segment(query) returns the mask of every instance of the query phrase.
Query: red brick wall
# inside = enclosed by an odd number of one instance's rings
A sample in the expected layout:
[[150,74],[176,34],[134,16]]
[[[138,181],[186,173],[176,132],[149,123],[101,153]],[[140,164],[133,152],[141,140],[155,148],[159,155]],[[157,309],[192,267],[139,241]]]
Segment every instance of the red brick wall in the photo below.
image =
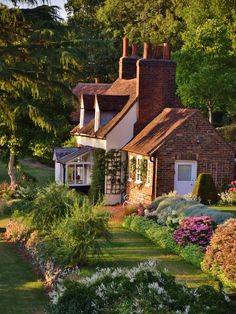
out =
[[179,129],[173,138],[168,141],[158,152],[157,157],[157,196],[168,192],[174,189],[174,168],[175,160],[197,160],[197,174],[204,172],[211,173],[217,186],[221,186],[225,181],[228,182],[234,179],[234,152],[230,148],[215,130],[199,112],[190,118],[188,122]]
[[138,123],[140,126],[144,126],[160,113],[164,108],[169,107],[177,107],[180,105],[177,104],[175,92],[176,86],[175,80],[176,74],[176,64],[173,60],[155,59],[140,59],[137,63],[137,93],[139,102]]
[[[150,186],[147,186],[145,183],[140,185],[135,182],[135,180],[128,180],[126,188],[126,193],[129,197],[129,200],[136,204],[142,203],[143,204],[149,204],[152,200],[153,189],[152,187],[153,167],[153,163],[150,164],[151,168],[151,179]],[[137,158],[138,155],[133,153],[128,153],[128,158],[133,157],[133,156]],[[143,157],[149,159],[148,155]]]
[[136,77],[136,64],[139,58],[140,57],[121,57],[119,63],[119,78],[124,79],[132,79]]

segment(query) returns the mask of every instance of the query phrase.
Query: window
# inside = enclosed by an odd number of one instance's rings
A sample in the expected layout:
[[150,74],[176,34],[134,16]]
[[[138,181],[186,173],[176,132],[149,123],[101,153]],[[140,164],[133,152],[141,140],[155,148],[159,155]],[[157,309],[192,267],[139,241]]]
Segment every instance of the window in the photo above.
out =
[[178,181],[191,181],[192,167],[192,165],[178,165]]
[[137,159],[136,174],[136,182],[142,182],[141,171],[142,157],[138,157]]
[[86,154],[86,155],[78,157],[78,158],[71,162],[66,165],[66,175],[65,180],[67,184],[71,186],[82,185],[90,185],[91,183],[92,162],[91,159],[92,159],[90,154]]
[[128,180],[133,181],[131,180],[135,180],[136,174],[136,158],[133,156],[129,156],[128,171]]
[[146,185],[148,185],[148,187],[151,183],[151,163],[148,159],[147,162],[147,170],[146,181]]

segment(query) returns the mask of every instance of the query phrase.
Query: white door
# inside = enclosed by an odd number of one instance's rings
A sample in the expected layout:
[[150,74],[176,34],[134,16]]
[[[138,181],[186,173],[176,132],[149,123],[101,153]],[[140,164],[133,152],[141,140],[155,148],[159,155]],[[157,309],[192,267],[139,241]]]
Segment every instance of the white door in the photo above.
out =
[[178,193],[176,194],[182,195],[187,194],[192,192],[194,184],[195,184],[197,173],[197,162],[195,161],[176,161],[175,164],[175,175],[174,190]]

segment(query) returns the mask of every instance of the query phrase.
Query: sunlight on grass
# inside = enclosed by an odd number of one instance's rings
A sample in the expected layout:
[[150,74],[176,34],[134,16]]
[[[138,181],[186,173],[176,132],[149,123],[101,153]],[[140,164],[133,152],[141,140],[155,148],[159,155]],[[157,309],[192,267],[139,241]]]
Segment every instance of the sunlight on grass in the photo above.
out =
[[219,287],[218,283],[198,269],[194,266],[184,261],[180,256],[173,254],[162,248],[156,246],[148,240],[138,234],[120,227],[112,228],[112,240],[108,243],[103,243],[103,254],[100,259],[91,256],[90,265],[87,267],[82,268],[81,272],[82,276],[87,276],[93,274],[96,270],[97,267],[131,267],[136,265],[141,262],[149,260],[155,260],[158,262],[160,270],[166,269],[181,282],[186,284],[191,287],[196,287],[205,284]]

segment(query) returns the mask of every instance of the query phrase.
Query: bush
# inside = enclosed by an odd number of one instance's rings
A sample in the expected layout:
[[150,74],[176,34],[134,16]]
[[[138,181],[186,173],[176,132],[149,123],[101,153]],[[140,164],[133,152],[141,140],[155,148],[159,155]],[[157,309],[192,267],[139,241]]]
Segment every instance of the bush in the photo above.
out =
[[73,207],[70,210],[70,215],[67,215],[56,224],[55,224],[50,233],[40,245],[42,252],[45,253],[48,257],[52,256],[58,265],[66,266],[69,265],[86,264],[88,259],[88,254],[97,254],[101,253],[99,242],[101,239],[110,240],[110,234],[108,230],[108,214],[104,213],[99,206],[92,207],[88,200],[85,200],[82,206],[78,206],[78,203],[74,203]]
[[192,206],[188,208],[184,211],[184,215],[188,217],[195,217],[208,216],[214,220],[217,224],[220,224],[224,222],[230,218],[234,218],[236,216],[232,213],[222,212],[218,210],[211,208],[206,207],[208,206],[200,205],[201,204],[193,206]]
[[8,200],[12,198],[14,195],[15,191],[11,189],[10,184],[8,184],[8,183],[4,181],[0,183],[0,199],[8,199]]
[[202,203],[205,204],[213,204],[217,203],[218,199],[218,194],[212,177],[211,174],[205,173],[200,173],[198,177],[195,184],[193,189],[192,194],[193,195],[200,198]]
[[38,230],[44,232],[49,233],[54,224],[56,224],[63,218],[68,214],[69,207],[74,205],[75,201],[82,205],[83,200],[86,196],[82,196],[75,191],[65,186],[58,185],[54,183],[40,190],[40,191],[32,203],[32,210],[31,214],[32,220],[32,226]]
[[173,234],[173,237],[176,243],[179,245],[195,244],[201,246],[199,247],[205,248],[209,243],[212,236],[215,225],[214,221],[209,217],[207,216],[204,216],[200,217],[196,217],[186,218],[182,220],[180,228],[176,230]]
[[210,244],[207,249],[204,259],[202,263],[202,267],[203,271],[209,272],[213,275],[217,277],[225,286],[230,288],[236,290],[236,219],[229,219],[226,223],[218,226],[211,240]]
[[188,288],[176,282],[173,276],[159,271],[155,262],[147,262],[139,265],[130,269],[110,269],[112,268],[101,269],[91,277],[87,277],[75,282],[67,282],[66,287],[62,286],[60,291],[54,296],[53,301],[55,305],[51,307],[51,313],[56,314],[71,314],[88,313],[93,314],[97,313],[101,314],[146,313],[187,313],[192,314],[225,313],[229,313],[229,306],[225,299],[223,293],[216,292],[212,287],[204,286],[194,289]]
[[182,247],[179,245],[177,245],[173,238],[173,230],[166,226],[161,226],[156,223],[152,220],[141,217],[135,216],[130,216],[126,218],[123,223],[123,226],[128,228],[133,231],[143,235],[149,239],[155,244],[160,247],[164,248],[183,257],[187,261],[200,268],[200,264],[203,258],[203,253],[200,247],[196,245],[187,245],[186,247]]

